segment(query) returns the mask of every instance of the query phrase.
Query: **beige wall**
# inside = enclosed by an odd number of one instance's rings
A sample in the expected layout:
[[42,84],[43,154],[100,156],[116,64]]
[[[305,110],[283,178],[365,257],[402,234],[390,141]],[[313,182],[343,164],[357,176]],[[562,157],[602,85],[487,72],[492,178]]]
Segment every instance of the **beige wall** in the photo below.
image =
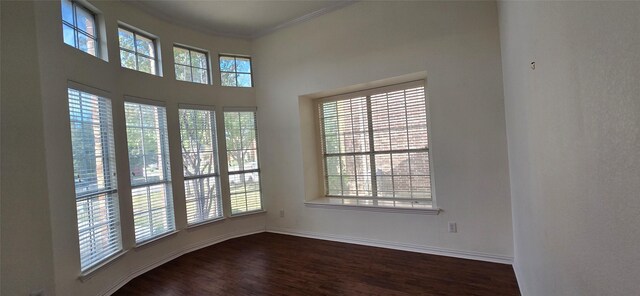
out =
[[[449,254],[472,255],[476,258],[508,260],[512,257],[512,236],[506,138],[503,101],[500,50],[496,4],[492,2],[359,2],[307,22],[281,30],[256,40],[254,44],[257,102],[261,118],[260,127],[264,193],[267,198],[267,228],[271,230],[396,247],[429,252],[442,251]],[[313,137],[302,137],[298,96],[424,71],[427,75],[427,91],[431,109],[432,135],[431,154],[434,160],[435,184],[438,205],[445,211],[438,215],[423,215],[373,212],[354,210],[311,208],[304,206],[305,192],[311,191],[304,182],[304,162],[313,162],[312,155],[302,151],[314,146]],[[458,234],[447,233],[447,221],[458,222]],[[279,217],[280,209],[285,211],[284,217]]]
[[[1,93],[1,173],[2,179],[1,194],[1,268],[0,277],[2,282],[0,295],[27,295],[32,291],[42,290],[51,291],[53,287],[53,272],[52,243],[46,173],[45,148],[40,90],[39,69],[36,44],[36,30],[33,14],[33,4],[29,2],[9,2],[1,1]],[[15,30],[17,25],[21,30]]]
[[[181,43],[208,50],[216,63],[218,52],[251,55],[251,44],[248,40],[216,37],[180,28],[155,18],[125,3],[113,1],[98,1],[92,2],[105,16],[109,62],[90,56],[64,44],[62,38],[59,0],[20,4],[2,1],[2,84],[12,85],[2,89],[2,196],[2,295],[23,295],[42,289],[49,295],[94,295],[108,292],[139,272],[187,251],[237,235],[264,230],[264,214],[233,218],[216,223],[185,230],[186,225],[177,111],[179,103],[214,105],[219,111],[226,106],[255,106],[255,89],[225,88],[219,87],[219,74],[216,67],[213,73],[214,85],[199,85],[175,80],[172,53],[172,43]],[[80,272],[68,114],[67,87],[68,79],[110,92],[113,108],[123,243],[127,253],[82,282],[78,278]],[[123,99],[125,95],[164,101],[167,105],[170,156],[177,227],[181,232],[139,248],[134,248],[133,220],[131,210]],[[117,35],[118,20],[159,36],[162,50],[163,78],[120,68]],[[221,169],[224,179],[226,161],[221,159]],[[223,182],[223,192],[228,192],[227,185]],[[30,212],[24,210],[33,207],[37,210]],[[218,116],[220,128],[223,117]]]
[[[640,2],[597,1],[593,2],[513,2],[500,2],[500,21],[514,229],[515,269],[523,295],[637,295],[640,290],[640,194],[640,49]],[[536,61],[536,70],[529,68],[530,61]]]

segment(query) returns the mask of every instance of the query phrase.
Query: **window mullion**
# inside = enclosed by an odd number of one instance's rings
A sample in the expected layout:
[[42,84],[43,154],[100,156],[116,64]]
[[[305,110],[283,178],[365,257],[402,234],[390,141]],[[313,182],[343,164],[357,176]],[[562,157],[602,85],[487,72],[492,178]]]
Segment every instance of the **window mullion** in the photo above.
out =
[[[369,143],[369,153],[371,172],[372,196],[376,197],[378,196],[377,189],[377,177],[376,175],[377,171],[375,163],[375,150],[373,130],[372,115],[371,96],[366,96],[367,116],[368,129]],[[377,200],[373,202],[377,205]]]

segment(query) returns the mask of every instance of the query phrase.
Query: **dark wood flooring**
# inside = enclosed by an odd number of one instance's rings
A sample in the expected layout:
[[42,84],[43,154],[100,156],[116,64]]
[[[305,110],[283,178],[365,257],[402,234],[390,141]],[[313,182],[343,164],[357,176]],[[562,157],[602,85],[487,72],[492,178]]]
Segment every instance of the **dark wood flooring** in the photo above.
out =
[[364,246],[269,233],[262,233],[229,240],[182,256],[133,279],[113,295],[457,295],[519,295],[517,283],[511,266],[507,265]]

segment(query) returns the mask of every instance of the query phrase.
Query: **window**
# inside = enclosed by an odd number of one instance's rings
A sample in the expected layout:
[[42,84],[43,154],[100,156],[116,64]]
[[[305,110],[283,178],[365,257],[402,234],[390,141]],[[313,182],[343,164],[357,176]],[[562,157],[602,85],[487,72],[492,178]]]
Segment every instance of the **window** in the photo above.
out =
[[120,27],[118,29],[120,53],[121,66],[127,68],[155,75],[158,75],[158,66],[157,51],[155,41],[152,37],[135,32],[131,30]]
[[98,49],[99,41],[95,15],[89,10],[77,2],[68,0],[62,0],[62,15],[63,39],[65,43],[91,55],[98,56]]
[[220,64],[221,80],[222,86],[243,87],[253,87],[251,72],[251,59],[248,57],[224,55],[220,55],[219,60]]
[[131,174],[132,198],[136,242],[140,243],[171,231],[175,230],[173,207],[166,120],[166,111],[164,107],[129,102],[125,102],[125,112],[130,172]]
[[115,158],[111,103],[108,99],[69,88],[68,93],[71,134],[76,202],[81,268],[83,272],[121,250],[121,234],[118,207],[118,199]]
[[209,84],[209,65],[207,53],[196,50],[174,45],[174,50],[175,72],[177,80],[205,84]]
[[432,200],[427,125],[427,107],[424,86],[412,84],[390,89],[375,90],[364,93],[328,98],[320,101],[319,108],[325,182],[325,193],[327,197],[353,198],[355,204],[362,205],[389,206],[417,206],[429,204]]
[[179,110],[184,180],[188,224],[194,224],[217,218],[222,217],[222,205],[219,184],[215,115],[213,110],[205,107],[186,107]]
[[231,197],[231,215],[247,212],[262,210],[262,204],[260,188],[260,179],[257,144],[256,114],[255,111],[225,111],[224,116],[229,182]]

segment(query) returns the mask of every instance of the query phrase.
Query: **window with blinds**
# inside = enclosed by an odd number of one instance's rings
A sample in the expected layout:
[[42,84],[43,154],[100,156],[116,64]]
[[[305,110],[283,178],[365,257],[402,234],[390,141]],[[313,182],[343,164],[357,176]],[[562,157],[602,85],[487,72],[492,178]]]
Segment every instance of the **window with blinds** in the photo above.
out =
[[324,99],[319,102],[319,113],[321,132],[326,196],[355,199],[354,204],[396,207],[401,206],[423,205],[431,203],[431,178],[429,157],[427,119],[427,106],[424,85],[412,83],[393,87]]
[[118,200],[111,102],[108,99],[69,88],[68,92],[71,139],[73,158],[74,177],[81,268],[83,272],[122,250]]
[[215,114],[213,109],[202,106],[181,106],[179,113],[182,152],[186,207],[188,224],[195,224],[222,217],[223,210],[220,192],[218,166]]
[[130,102],[125,102],[125,113],[130,172],[131,176],[132,200],[136,243],[138,244],[175,230],[174,214],[170,173],[170,167],[166,120],[166,111],[164,107]]
[[262,210],[262,203],[260,187],[260,175],[258,157],[256,115],[255,109],[250,111],[225,111],[224,116],[229,182],[231,197],[231,215]]

